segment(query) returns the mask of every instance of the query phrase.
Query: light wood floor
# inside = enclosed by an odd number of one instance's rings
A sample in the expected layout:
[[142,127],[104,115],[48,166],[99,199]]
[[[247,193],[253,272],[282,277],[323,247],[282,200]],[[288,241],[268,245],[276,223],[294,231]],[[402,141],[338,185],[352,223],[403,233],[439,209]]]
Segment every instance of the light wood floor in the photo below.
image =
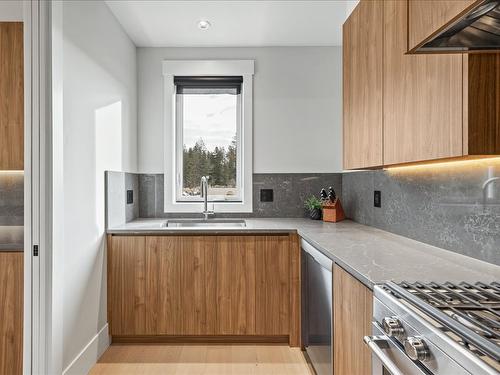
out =
[[299,348],[292,348],[282,345],[159,345],[122,345],[114,344],[106,351],[91,371],[90,375],[171,375],[229,375],[308,375],[312,374],[302,353]]

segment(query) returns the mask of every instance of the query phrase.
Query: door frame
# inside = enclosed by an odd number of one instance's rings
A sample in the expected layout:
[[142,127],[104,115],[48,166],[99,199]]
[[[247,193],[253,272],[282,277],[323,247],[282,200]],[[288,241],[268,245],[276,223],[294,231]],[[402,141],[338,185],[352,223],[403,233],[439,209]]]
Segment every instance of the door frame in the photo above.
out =
[[53,273],[54,259],[52,235],[53,190],[52,87],[51,77],[52,73],[51,52],[52,41],[51,0],[23,0],[24,44],[24,56],[25,136],[24,231],[24,299],[23,374],[60,374],[62,363],[62,321],[59,315],[54,314],[53,307],[57,305],[57,311],[62,311],[62,292],[57,291],[54,281],[52,277]]

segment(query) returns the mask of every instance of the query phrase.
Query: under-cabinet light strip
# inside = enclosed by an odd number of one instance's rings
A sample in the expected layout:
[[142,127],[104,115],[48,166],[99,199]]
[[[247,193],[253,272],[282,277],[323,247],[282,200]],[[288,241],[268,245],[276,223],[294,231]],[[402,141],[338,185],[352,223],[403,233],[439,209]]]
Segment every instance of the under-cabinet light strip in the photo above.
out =
[[476,165],[477,166],[481,166],[500,165],[500,157],[492,157],[490,158],[482,158],[466,160],[452,160],[440,162],[433,162],[417,164],[405,165],[400,165],[384,167],[384,170],[391,171],[407,170],[428,169],[448,167],[463,167]]

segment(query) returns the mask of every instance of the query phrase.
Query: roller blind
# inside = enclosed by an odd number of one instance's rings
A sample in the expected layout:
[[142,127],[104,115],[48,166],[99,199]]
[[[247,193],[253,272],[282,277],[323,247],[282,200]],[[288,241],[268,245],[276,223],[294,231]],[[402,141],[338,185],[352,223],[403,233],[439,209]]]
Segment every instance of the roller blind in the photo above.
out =
[[209,95],[218,94],[226,94],[237,95],[241,93],[241,88],[243,81],[243,76],[174,76],[174,82],[177,94],[205,94]]

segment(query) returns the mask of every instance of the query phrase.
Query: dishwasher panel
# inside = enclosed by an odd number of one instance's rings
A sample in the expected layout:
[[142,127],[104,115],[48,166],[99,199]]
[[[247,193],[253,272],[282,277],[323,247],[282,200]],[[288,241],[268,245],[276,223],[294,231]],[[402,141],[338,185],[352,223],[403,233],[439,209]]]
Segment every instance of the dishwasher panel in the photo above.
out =
[[330,375],[333,373],[332,358],[332,270],[333,262],[308,244],[303,242],[302,265],[303,279],[302,289],[304,298],[302,310],[303,314],[302,325],[302,333],[303,343],[310,361],[318,375],[326,374]]

